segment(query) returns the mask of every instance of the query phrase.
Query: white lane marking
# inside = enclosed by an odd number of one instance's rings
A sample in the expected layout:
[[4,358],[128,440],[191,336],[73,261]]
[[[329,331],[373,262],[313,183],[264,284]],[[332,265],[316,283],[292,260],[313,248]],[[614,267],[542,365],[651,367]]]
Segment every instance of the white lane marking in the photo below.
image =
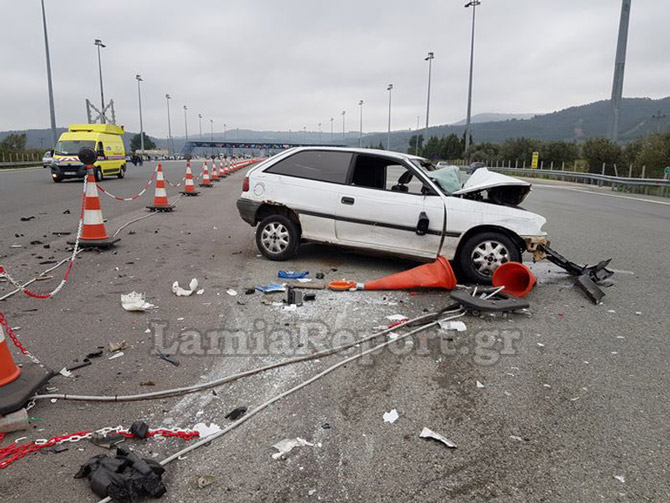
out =
[[533,184],[534,187],[551,188],[574,191],[575,192],[579,192],[596,195],[626,199],[650,203],[670,206],[670,202],[661,201],[657,201],[648,199],[614,194],[609,194],[598,192],[568,187],[555,185],[537,184]]

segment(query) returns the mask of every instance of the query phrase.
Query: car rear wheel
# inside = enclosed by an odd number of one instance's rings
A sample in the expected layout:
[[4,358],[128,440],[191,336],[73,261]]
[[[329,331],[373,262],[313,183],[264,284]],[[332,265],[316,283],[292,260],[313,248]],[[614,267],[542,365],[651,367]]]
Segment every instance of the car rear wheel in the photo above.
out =
[[104,175],[100,167],[95,167],[94,169],[94,173],[95,181],[98,182],[104,180]]
[[521,262],[521,251],[511,238],[504,234],[497,232],[483,232],[472,236],[465,242],[459,253],[457,260],[459,268],[465,279],[475,283],[490,284],[494,270],[505,262]]
[[263,219],[258,226],[256,232],[256,240],[257,246],[261,253],[267,258],[271,260],[282,261],[290,258],[296,254],[300,238],[300,233],[297,224],[286,216],[279,214],[274,214]]
[[119,179],[123,179],[125,177],[126,167],[125,165],[121,167],[117,176]]

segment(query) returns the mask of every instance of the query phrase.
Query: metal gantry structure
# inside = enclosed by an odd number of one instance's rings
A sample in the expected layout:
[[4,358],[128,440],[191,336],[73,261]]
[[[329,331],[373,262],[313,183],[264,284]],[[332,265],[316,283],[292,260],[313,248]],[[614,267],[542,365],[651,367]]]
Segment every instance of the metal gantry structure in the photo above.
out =
[[44,0],[41,0],[41,5],[43,25],[46,60],[47,73],[48,89],[50,112],[50,120],[52,139],[52,149],[57,144],[57,134],[54,102],[52,78],[49,46]]
[[629,24],[631,5],[631,0],[622,0],[622,4],[616,52],[615,65],[612,90],[611,103],[610,138],[613,142],[618,141],[620,114],[623,91],[623,86]]

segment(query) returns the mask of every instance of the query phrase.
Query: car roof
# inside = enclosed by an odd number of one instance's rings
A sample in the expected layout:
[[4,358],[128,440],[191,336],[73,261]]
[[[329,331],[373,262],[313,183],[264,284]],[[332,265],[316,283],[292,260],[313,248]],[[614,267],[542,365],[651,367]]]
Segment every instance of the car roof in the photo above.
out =
[[351,153],[376,155],[394,158],[401,160],[409,160],[413,159],[420,160],[426,160],[419,156],[392,151],[376,149],[360,148],[346,147],[320,146],[314,145],[316,146],[311,146],[297,147],[290,149],[292,153],[295,153],[305,151],[326,151],[347,152]]

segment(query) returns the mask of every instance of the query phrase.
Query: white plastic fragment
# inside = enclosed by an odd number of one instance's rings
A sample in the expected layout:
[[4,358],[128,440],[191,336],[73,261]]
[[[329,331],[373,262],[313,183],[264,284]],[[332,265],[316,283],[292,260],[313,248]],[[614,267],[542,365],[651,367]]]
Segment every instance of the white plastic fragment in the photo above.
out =
[[383,414],[383,418],[384,422],[387,422],[393,424],[399,417],[398,413],[396,409],[394,409],[390,411]]
[[196,278],[192,278],[189,284],[189,290],[183,289],[185,288],[180,287],[178,281],[175,281],[172,286],[172,290],[175,295],[180,296],[188,296],[192,295],[198,286],[198,282]]
[[519,436],[515,435],[510,435],[510,438],[516,441],[523,442],[523,438]]
[[233,289],[228,289],[226,293],[231,296],[237,296],[237,291]]
[[65,367],[64,367],[59,371],[59,375],[60,374],[66,377],[69,377],[73,374]]
[[[200,295],[204,294],[205,289],[200,289],[196,291],[196,295]],[[218,293],[217,294],[218,296]]]
[[483,388],[485,387],[481,382],[477,380],[476,383],[476,387],[479,388]]
[[198,423],[193,426],[193,430],[199,433],[200,438],[204,438],[209,436],[222,430],[218,425],[214,423],[210,423],[209,426],[204,423]]
[[279,451],[271,455],[273,459],[278,459],[290,452],[293,448],[297,447],[308,446],[313,446],[315,445],[299,437],[291,439],[284,439],[273,445],[273,447]]
[[439,325],[442,330],[455,330],[459,332],[462,332],[467,330],[465,323],[461,321],[439,321]]
[[143,312],[150,308],[154,308],[155,306],[145,300],[145,294],[134,291],[126,295],[121,295],[121,300],[122,306],[126,311],[135,312]]
[[422,438],[431,438],[438,441],[443,443],[446,446],[450,448],[454,448],[458,447],[451,441],[442,435],[433,431],[426,427],[424,427],[419,435]]
[[617,480],[621,482],[621,483],[625,483],[625,479],[623,475],[614,475],[613,477]]
[[396,322],[401,322],[409,319],[405,316],[400,314],[394,314],[386,317],[389,321]]
[[112,356],[108,358],[110,360],[118,358],[124,355],[125,354],[121,351],[117,351],[119,352],[115,352]]
[[[285,311],[296,311],[297,309],[297,305],[295,304],[290,304],[292,305],[282,306],[282,309]],[[274,306],[274,303],[273,304]]]

